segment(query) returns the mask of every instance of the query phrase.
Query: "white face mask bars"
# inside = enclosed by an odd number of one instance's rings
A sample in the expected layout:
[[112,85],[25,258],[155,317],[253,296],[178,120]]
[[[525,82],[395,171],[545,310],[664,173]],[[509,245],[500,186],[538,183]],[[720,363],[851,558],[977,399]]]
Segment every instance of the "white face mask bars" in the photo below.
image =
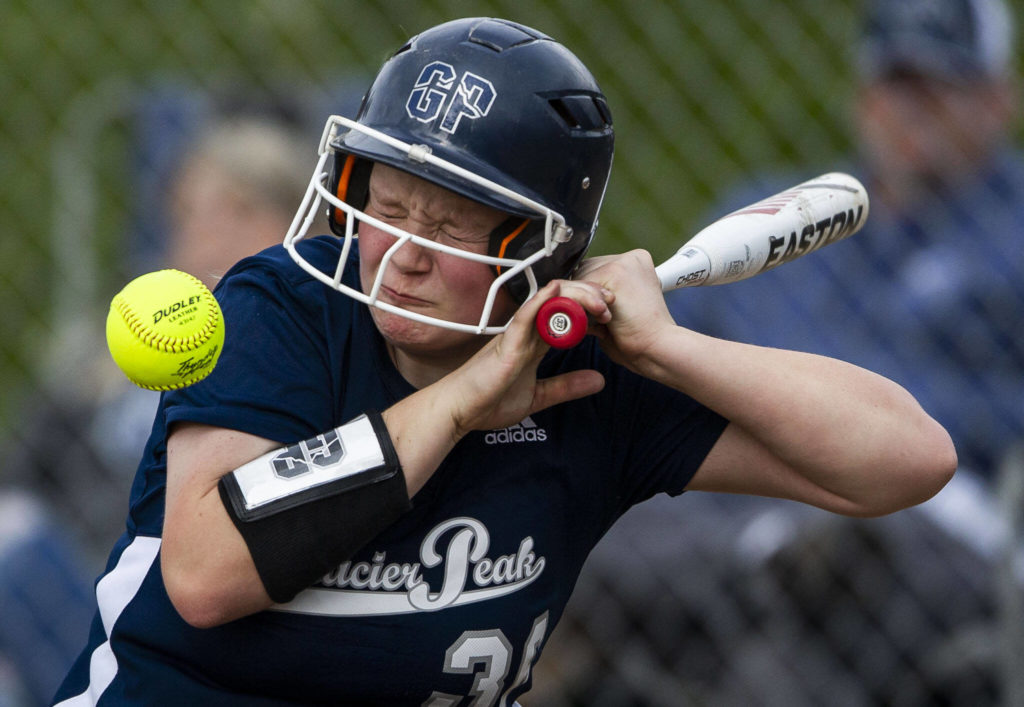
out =
[[[433,155],[427,146],[409,144],[340,116],[330,116],[320,142],[318,163],[305,195],[284,239],[284,246],[292,258],[304,271],[331,288],[367,305],[416,321],[452,330],[488,335],[498,334],[505,330],[507,323],[491,326],[489,322],[497,294],[505,283],[522,273],[529,284],[529,298],[537,292],[538,284],[531,266],[542,258],[549,257],[557,246],[568,239],[570,232],[561,215],[505,187]],[[474,253],[435,242],[384,223],[338,198],[325,186],[330,174],[326,164],[333,155],[332,144],[340,128],[357,131],[404,153],[411,162],[428,163],[517,203],[544,220],[544,247],[522,259],[503,258]],[[474,324],[444,320],[392,305],[378,299],[383,276],[391,259],[398,250],[410,244],[503,269],[490,286],[479,321]],[[296,249],[296,243],[307,236],[308,230],[318,215],[324,201],[346,214],[344,242],[335,272],[330,275],[309,263]],[[386,251],[368,294],[341,283],[353,240],[358,237],[355,224],[358,220],[395,236],[396,242]]]

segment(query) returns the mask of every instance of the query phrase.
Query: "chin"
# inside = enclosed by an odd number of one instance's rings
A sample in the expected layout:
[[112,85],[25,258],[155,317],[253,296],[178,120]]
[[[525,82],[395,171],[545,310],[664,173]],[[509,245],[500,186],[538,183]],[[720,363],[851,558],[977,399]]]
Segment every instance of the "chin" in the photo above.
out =
[[383,337],[390,343],[400,345],[406,343],[415,343],[424,341],[430,338],[431,329],[441,331],[435,327],[408,319],[395,314],[371,307],[370,312],[376,326]]
[[380,333],[388,343],[410,353],[437,353],[448,352],[454,349],[462,350],[478,348],[486,342],[486,338],[470,333],[455,331],[416,321],[382,310],[371,308],[371,314]]

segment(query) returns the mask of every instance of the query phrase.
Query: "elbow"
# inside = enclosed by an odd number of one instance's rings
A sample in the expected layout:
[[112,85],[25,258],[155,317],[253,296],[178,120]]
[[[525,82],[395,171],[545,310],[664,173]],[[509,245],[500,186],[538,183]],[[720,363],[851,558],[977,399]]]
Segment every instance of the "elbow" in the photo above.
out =
[[941,491],[952,478],[958,468],[958,457],[953,441],[944,427],[929,418],[928,430],[922,434],[917,442],[914,457],[907,465],[908,486],[916,490],[907,506],[919,504],[931,498]]
[[165,520],[160,555],[160,569],[165,590],[172,605],[184,621],[194,628],[212,628],[268,608],[273,603],[267,595],[247,548],[224,514],[221,526],[197,524],[190,518],[183,521],[181,517],[168,514]]
[[958,468],[958,459],[954,444],[945,429],[936,422],[930,420],[927,430],[920,435],[906,440],[898,461],[888,467],[880,486],[883,493],[875,495],[872,503],[864,504],[853,515],[864,517],[877,517],[887,515],[925,502],[940,492],[952,478]]
[[165,541],[164,548],[161,552],[160,566],[165,589],[173,607],[184,622],[195,628],[212,628],[263,610],[272,604],[253,568],[247,573],[245,568],[230,564],[222,557],[215,557],[212,563],[193,557],[176,555],[171,545]]
[[202,629],[215,627],[228,622],[232,618],[223,597],[218,596],[216,592],[206,588],[200,578],[190,578],[179,572],[164,575],[165,587],[170,601],[181,618],[192,627]]
[[954,475],[958,467],[958,458],[954,443],[944,428],[939,427],[939,435],[940,439],[936,447],[934,458],[930,473],[931,492],[927,496],[925,500],[932,497],[944,488]]

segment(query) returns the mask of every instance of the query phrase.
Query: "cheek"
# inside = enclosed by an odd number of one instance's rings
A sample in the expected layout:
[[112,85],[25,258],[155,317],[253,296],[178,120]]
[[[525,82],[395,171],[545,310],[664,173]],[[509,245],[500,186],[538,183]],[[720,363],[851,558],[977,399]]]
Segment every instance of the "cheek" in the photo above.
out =
[[[478,321],[483,309],[489,290],[496,276],[490,266],[484,264],[447,256],[440,256],[438,264],[444,282],[452,294],[452,299],[463,313],[462,320],[468,323],[474,323]],[[514,301],[505,288],[501,288],[498,292],[492,309],[491,324],[504,323],[517,308]]]
[[359,251],[360,276],[364,290],[368,291],[375,277],[381,261],[388,248],[393,241],[383,232],[363,224],[360,229],[358,240]]
[[489,266],[485,264],[442,254],[438,259],[439,265],[446,276],[446,280],[453,281],[467,289],[474,289],[484,286],[488,287],[494,278],[493,272]]
[[494,279],[494,275],[490,267],[484,264],[440,253],[435,259],[436,269],[447,289],[463,301],[468,299],[474,302],[482,301]]

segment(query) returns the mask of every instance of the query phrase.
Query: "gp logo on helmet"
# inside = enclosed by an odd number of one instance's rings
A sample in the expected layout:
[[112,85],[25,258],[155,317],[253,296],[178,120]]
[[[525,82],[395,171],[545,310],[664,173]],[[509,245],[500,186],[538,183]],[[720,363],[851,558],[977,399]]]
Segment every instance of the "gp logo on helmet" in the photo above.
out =
[[489,80],[470,72],[464,72],[456,85],[457,72],[452,65],[439,61],[434,61],[423,67],[406,103],[406,110],[410,117],[425,123],[435,122],[443,113],[440,129],[453,134],[464,116],[474,120],[486,116],[494,103],[497,93],[493,85]]

